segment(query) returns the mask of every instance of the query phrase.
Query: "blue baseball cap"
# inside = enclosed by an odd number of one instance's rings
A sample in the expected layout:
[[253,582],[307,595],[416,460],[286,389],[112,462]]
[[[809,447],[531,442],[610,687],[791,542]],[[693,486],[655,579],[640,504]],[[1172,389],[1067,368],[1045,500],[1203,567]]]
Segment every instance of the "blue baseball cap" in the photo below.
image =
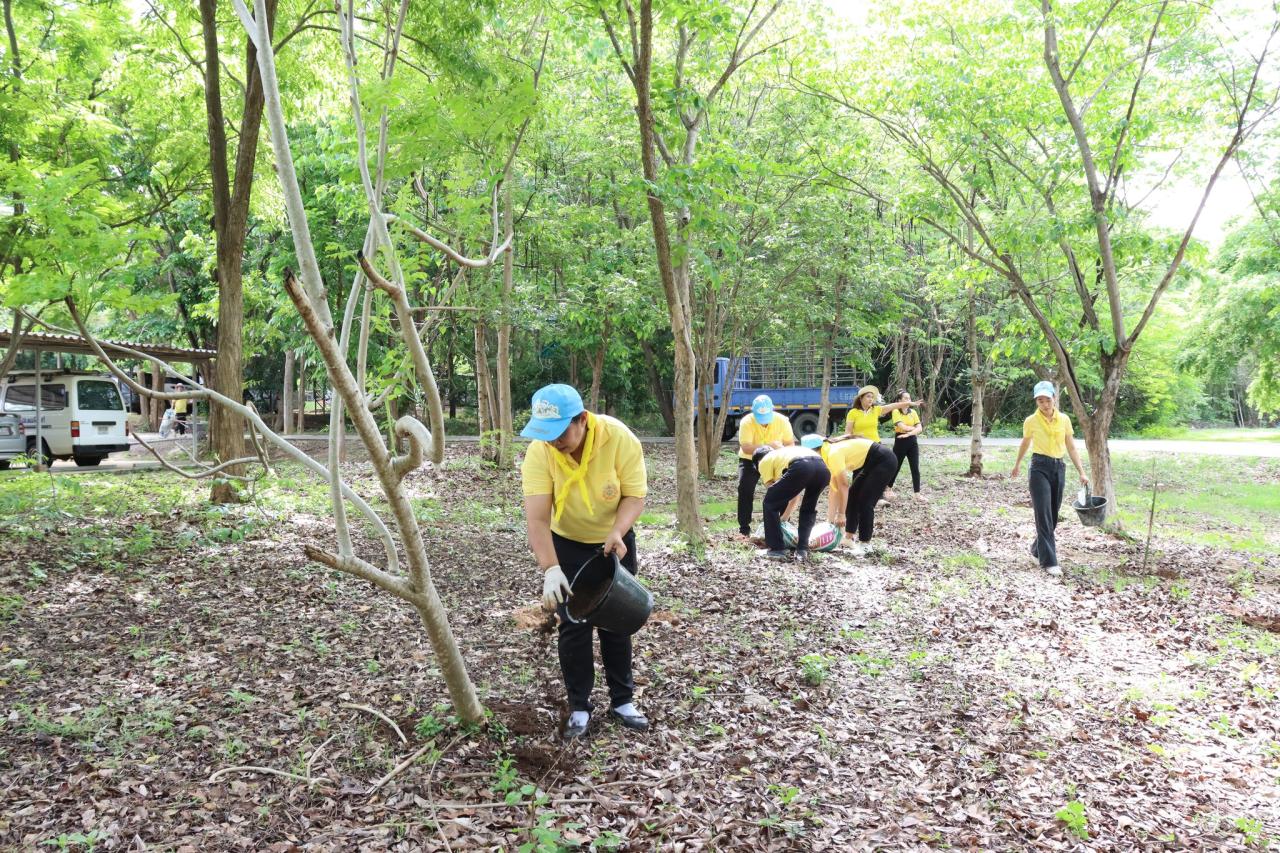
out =
[[769,396],[763,394],[757,396],[752,403],[752,410],[755,420],[762,425],[767,425],[773,420],[773,403]]
[[585,410],[579,391],[566,384],[553,384],[544,387],[535,392],[532,398],[532,417],[520,434],[527,438],[546,441],[554,441],[562,435],[572,419]]
[[801,437],[801,446],[810,449],[816,449],[822,446],[824,439],[822,435],[814,433],[809,433]]
[[1037,383],[1034,387],[1033,398],[1037,398],[1042,396],[1057,397],[1056,390],[1053,382],[1048,380],[1044,380]]

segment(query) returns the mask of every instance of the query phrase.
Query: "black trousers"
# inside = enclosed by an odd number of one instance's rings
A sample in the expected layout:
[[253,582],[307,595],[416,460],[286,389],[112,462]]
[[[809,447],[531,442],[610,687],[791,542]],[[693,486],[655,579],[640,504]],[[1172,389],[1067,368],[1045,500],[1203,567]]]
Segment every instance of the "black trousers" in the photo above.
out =
[[852,536],[856,534],[861,542],[868,543],[873,536],[875,507],[896,474],[898,461],[893,452],[879,443],[875,443],[869,449],[864,465],[856,474],[850,486],[846,511],[846,534]]
[[790,501],[797,495],[803,493],[799,510],[797,544],[799,549],[806,550],[809,537],[816,519],[816,507],[823,490],[829,483],[830,475],[825,462],[819,456],[796,458],[785,470],[780,478],[767,489],[763,501],[763,509],[766,544],[770,550],[784,550],[785,546],[781,526],[781,515]]
[[[593,630],[599,634],[601,654],[612,708],[632,702],[634,686],[632,675],[632,636],[595,628],[591,624],[569,622],[563,604],[559,609],[558,650],[570,711],[592,711],[590,699],[595,677],[592,641]],[[552,537],[557,559],[571,584],[579,568],[594,556],[601,543],[589,544],[565,538],[553,532]],[[622,538],[628,553],[620,562],[633,575],[637,573],[635,536],[633,529]]]
[[897,460],[894,476],[890,481],[889,486],[893,487],[905,459],[909,462],[913,485],[913,491],[919,493],[921,489],[921,481],[919,463],[919,444],[915,435],[905,438],[895,438],[893,452]]
[[1036,527],[1036,539],[1032,546],[1032,554],[1037,557],[1042,567],[1058,566],[1055,532],[1065,487],[1065,460],[1040,454],[1033,454],[1029,471],[1029,485]]
[[737,518],[740,532],[744,535],[750,535],[755,492],[759,481],[759,475],[756,468],[749,459],[739,459],[739,477],[737,495]]

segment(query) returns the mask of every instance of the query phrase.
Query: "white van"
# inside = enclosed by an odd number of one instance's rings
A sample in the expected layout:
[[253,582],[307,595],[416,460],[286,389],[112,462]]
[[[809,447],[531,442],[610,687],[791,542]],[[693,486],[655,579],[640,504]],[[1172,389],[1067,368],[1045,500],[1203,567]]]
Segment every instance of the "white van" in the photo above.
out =
[[[72,459],[80,466],[95,466],[110,453],[129,450],[126,410],[116,382],[109,376],[68,371],[41,371],[41,407],[42,422],[39,434],[46,463],[54,459]],[[37,439],[34,371],[10,373],[0,385],[0,412],[22,416],[28,455],[35,456]]]

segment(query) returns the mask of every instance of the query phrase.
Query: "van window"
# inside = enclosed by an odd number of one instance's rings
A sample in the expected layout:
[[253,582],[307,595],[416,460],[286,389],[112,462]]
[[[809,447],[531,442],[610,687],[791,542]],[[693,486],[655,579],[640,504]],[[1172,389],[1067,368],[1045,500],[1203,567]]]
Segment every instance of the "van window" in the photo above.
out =
[[[5,398],[4,411],[9,412],[35,412],[34,384],[27,385],[13,385],[8,388]],[[65,409],[67,404],[67,390],[65,386],[60,384],[41,384],[41,411],[53,411]]]
[[117,387],[113,383],[106,381],[83,381],[77,382],[77,389],[78,407],[82,410],[105,411],[119,411],[123,408]]

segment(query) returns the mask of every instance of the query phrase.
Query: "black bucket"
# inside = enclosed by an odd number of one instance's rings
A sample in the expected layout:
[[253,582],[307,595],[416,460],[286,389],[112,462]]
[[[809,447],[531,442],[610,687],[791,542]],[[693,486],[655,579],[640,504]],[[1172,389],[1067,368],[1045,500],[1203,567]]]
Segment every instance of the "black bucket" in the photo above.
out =
[[1086,486],[1085,497],[1083,506],[1078,500],[1072,505],[1078,515],[1082,525],[1092,527],[1102,526],[1107,512],[1107,499],[1103,497],[1092,495]]
[[645,624],[652,610],[652,595],[635,577],[622,566],[616,554],[606,555],[600,552],[581,566],[571,584],[572,593],[565,607],[566,618],[575,623],[588,623],[605,630],[626,635],[634,634]]

